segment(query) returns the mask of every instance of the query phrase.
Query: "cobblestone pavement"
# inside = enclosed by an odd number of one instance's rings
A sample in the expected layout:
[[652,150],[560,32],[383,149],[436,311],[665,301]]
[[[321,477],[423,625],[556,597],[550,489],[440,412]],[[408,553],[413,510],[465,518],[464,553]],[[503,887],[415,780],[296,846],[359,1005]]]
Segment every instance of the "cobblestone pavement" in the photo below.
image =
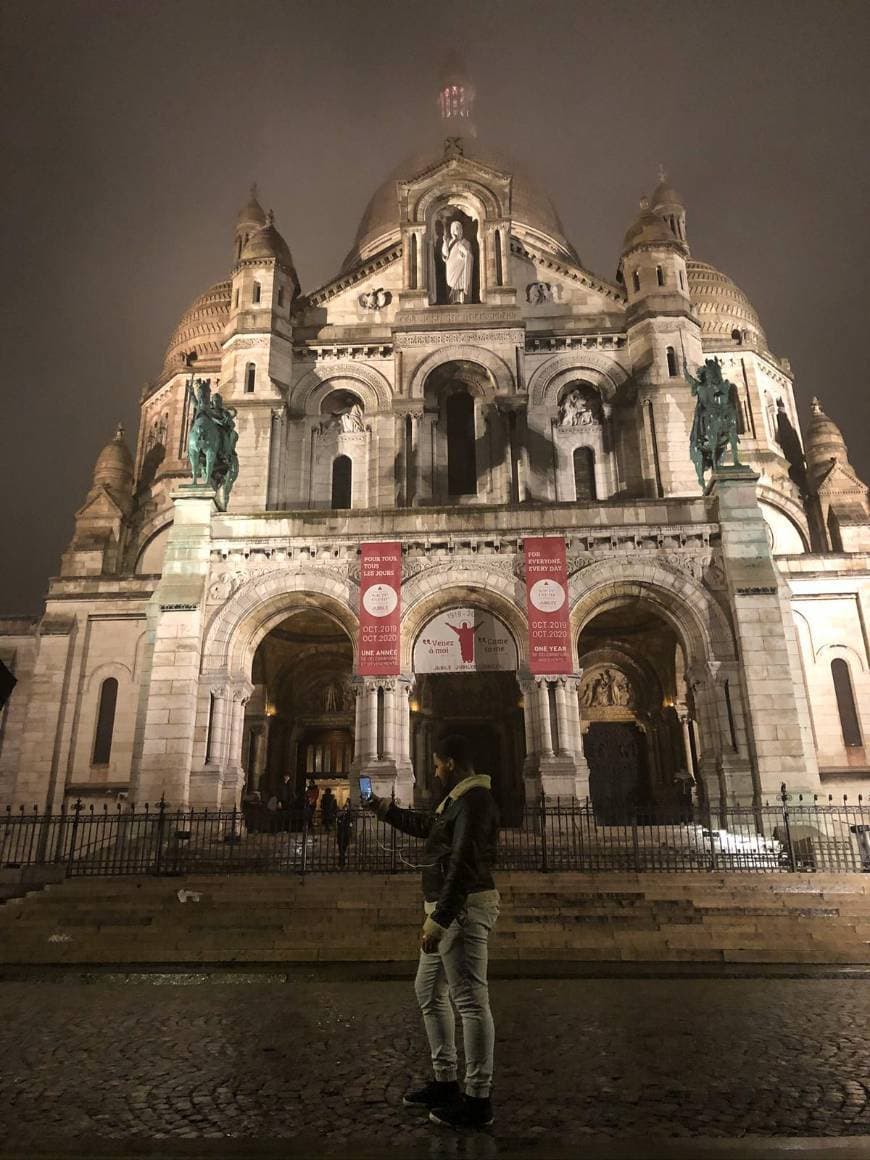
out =
[[[0,1141],[15,1141],[23,1158],[52,1137],[291,1140],[317,1136],[324,1153],[346,1149],[354,1139],[390,1140],[394,1155],[460,1155],[428,1142],[444,1133],[401,1105],[402,1091],[427,1074],[425,1041],[409,981],[324,981],[305,971],[284,984],[267,981],[179,986],[146,984],[10,982],[0,983]],[[786,1136],[793,1137],[870,1137],[870,981],[754,979],[563,979],[494,981],[491,986],[497,1029],[497,1119],[487,1151],[461,1155],[497,1155],[512,1142],[527,1141],[526,1155],[547,1155],[543,1141],[579,1147],[585,1138]]]

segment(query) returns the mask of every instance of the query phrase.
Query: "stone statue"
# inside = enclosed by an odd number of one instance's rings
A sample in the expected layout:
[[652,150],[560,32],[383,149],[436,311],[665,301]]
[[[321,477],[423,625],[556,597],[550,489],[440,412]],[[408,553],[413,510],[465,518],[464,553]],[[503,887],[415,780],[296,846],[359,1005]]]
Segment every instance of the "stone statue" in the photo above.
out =
[[472,281],[474,257],[471,243],[465,238],[462,222],[455,219],[449,226],[449,235],[445,224],[441,252],[445,263],[445,271],[450,304],[465,304],[470,300],[472,289]]
[[558,425],[564,428],[591,425],[597,421],[592,404],[581,390],[575,389],[566,396],[560,405],[559,412]]
[[630,707],[633,702],[633,691],[630,683],[627,677],[621,672],[617,672],[613,677],[611,688],[611,704],[615,706],[624,707]]
[[363,410],[359,403],[354,403],[348,408],[337,415],[339,430],[344,433],[355,433],[364,432]]
[[198,379],[195,388],[190,380],[186,386],[186,392],[193,406],[193,415],[188,442],[188,455],[194,486],[201,482],[215,488],[222,508],[226,510],[231,490],[239,469],[236,447],[238,435],[235,425],[236,409],[225,406],[219,393],[211,394],[210,379]]
[[539,305],[558,302],[560,297],[560,287],[556,284],[544,282],[532,282],[527,285],[526,294],[527,300],[530,305]]
[[382,309],[390,303],[392,296],[390,292],[381,288],[376,288],[359,294],[358,303],[362,309],[374,311]]
[[734,466],[741,466],[738,451],[739,434],[742,430],[739,399],[737,387],[722,376],[721,364],[718,359],[708,358],[698,372],[698,378],[692,377],[684,358],[684,375],[697,401],[690,439],[690,456],[695,467],[699,483],[703,490],[705,471],[719,466],[727,446],[731,447]]

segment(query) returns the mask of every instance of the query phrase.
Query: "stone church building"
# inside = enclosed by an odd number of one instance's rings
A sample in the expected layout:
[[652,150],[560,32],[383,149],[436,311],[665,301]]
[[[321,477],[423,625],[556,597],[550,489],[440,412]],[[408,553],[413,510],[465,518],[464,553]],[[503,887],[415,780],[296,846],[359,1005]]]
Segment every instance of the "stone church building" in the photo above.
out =
[[[815,399],[802,435],[789,361],[772,353],[756,310],[726,274],[693,254],[684,204],[664,176],[628,226],[614,279],[587,270],[547,196],[514,164],[481,148],[470,125],[471,89],[455,77],[440,92],[444,144],[399,166],[373,194],[342,268],[321,287],[300,287],[289,244],[253,192],[215,264],[227,273],[189,306],[172,334],[159,377],[143,392],[134,450],[120,429],[100,453],[40,619],[0,619],[0,656],[19,682],[0,719],[0,801],[59,808],[64,800],[236,804],[246,792],[271,795],[286,770],[298,786],[310,776],[345,800],[361,770],[404,802],[426,803],[432,791],[432,739],[446,726],[468,733],[509,820],[540,792],[673,812],[693,780],[702,801],[746,803],[773,797],[784,780],[793,793],[854,795],[870,790],[870,508],[839,428]],[[534,536],[565,537],[573,672],[531,674],[522,545]],[[359,676],[360,545],[401,542],[400,673],[385,677]],[[687,376],[715,357],[740,397],[742,467],[725,467],[700,487],[688,452],[695,402]],[[209,487],[191,485],[187,455],[192,383],[201,378],[235,411],[239,473],[225,512]]]

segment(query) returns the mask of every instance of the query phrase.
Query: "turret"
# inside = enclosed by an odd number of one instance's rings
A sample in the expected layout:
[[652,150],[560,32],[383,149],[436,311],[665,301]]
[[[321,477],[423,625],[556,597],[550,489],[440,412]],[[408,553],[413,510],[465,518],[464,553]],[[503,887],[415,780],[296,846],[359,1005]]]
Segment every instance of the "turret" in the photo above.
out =
[[824,411],[818,398],[813,397],[811,404],[811,417],[805,439],[805,452],[809,482],[813,497],[818,506],[818,516],[830,550],[840,552],[870,552],[870,498],[867,487],[859,477],[849,461],[846,443],[839,427]]
[[[641,199],[639,213],[625,235],[618,276],[627,294],[626,321],[629,355],[638,389],[639,418],[643,429],[643,468],[648,494],[663,496],[696,494],[698,489],[687,451],[694,405],[683,371],[684,361],[694,372],[703,361],[699,325],[689,297],[686,267],[688,248],[684,238],[684,217],[676,214],[677,195],[660,182],[655,194],[658,209],[645,197]],[[663,206],[674,211],[674,228],[659,210]]]
[[234,235],[234,260],[238,261],[247,242],[252,235],[266,224],[266,215],[258,199],[258,190],[255,182],[251,187],[249,199],[239,212]]
[[219,389],[225,401],[239,412],[237,419],[240,472],[233,494],[233,505],[265,509],[268,505],[268,455],[262,455],[262,446],[268,447],[273,435],[273,409],[284,400],[289,390],[292,368],[291,306],[301,290],[290,250],[276,226],[270,209],[261,226],[250,233],[233,270],[229,318],[224,335]]
[[75,530],[71,541],[62,558],[61,576],[75,576],[113,574],[118,569],[123,528],[133,506],[133,460],[126,442],[124,428],[119,424],[114,437],[102,450],[96,459],[91,484],[84,503],[75,515]]
[[686,231],[686,211],[680,196],[669,183],[664,168],[660,166],[659,173],[659,182],[652,194],[650,201],[652,210],[661,217],[670,230],[674,237],[685,245],[687,257],[689,252]]

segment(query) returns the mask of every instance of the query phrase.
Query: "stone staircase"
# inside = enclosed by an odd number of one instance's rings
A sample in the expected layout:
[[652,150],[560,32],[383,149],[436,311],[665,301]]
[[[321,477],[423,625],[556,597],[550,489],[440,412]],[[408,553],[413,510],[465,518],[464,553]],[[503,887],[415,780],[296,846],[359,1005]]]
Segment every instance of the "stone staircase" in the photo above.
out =
[[[416,958],[416,936],[422,918],[417,876],[376,876],[347,873],[299,878],[274,875],[207,876],[162,878],[73,878],[0,907],[0,963],[5,964],[242,964],[320,961],[409,962]],[[601,962],[840,964],[870,965],[870,875],[778,874],[535,874],[515,872],[498,875],[503,910],[490,946],[493,960]]]

